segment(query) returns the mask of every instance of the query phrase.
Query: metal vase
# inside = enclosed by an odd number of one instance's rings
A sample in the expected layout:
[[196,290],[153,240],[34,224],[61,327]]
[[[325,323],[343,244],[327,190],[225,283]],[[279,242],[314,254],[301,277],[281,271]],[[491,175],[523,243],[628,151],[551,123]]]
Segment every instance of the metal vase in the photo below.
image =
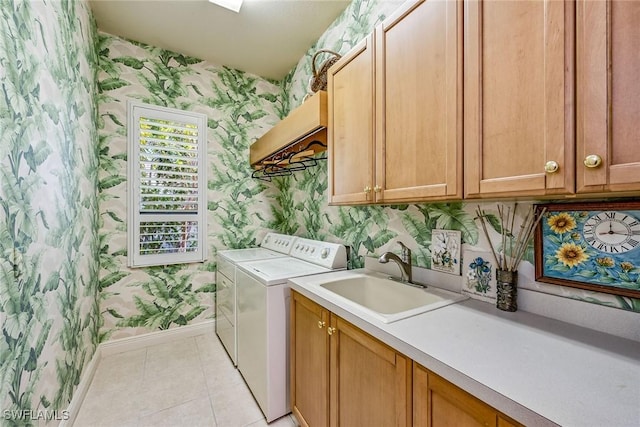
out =
[[497,308],[504,311],[515,312],[517,309],[517,271],[497,270],[496,272],[497,286],[497,300],[496,304]]

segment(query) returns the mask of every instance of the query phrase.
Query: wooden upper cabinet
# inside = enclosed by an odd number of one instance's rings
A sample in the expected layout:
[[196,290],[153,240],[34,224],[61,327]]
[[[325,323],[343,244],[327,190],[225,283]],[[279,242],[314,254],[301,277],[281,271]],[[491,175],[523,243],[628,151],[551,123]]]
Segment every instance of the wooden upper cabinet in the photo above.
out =
[[[577,192],[635,191],[640,189],[640,85],[638,74],[640,67],[640,1],[586,1],[577,1],[576,34],[577,58]],[[601,164],[594,167],[586,167],[584,163],[588,156],[599,156]]]
[[373,37],[369,35],[330,68],[328,74],[328,178],[329,204],[363,204],[373,202],[373,175],[374,155],[373,151],[374,131],[374,58]]
[[399,203],[462,198],[462,3],[454,0],[416,0],[404,4],[369,36],[332,67],[328,75],[329,111],[329,204]]
[[553,0],[521,1],[480,0],[465,2],[464,47],[464,103],[465,197],[480,197],[565,194],[574,192],[575,155],[573,97],[573,78],[574,12],[573,3]]
[[419,0],[406,3],[376,29],[376,176],[374,189],[376,202],[396,202],[462,198],[462,3],[457,1],[433,0]]

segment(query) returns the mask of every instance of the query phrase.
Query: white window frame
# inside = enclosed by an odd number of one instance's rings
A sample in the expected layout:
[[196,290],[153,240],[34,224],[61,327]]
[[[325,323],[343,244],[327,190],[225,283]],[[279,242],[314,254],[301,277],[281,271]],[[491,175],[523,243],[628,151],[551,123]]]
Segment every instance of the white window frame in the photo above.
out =
[[[128,254],[128,267],[139,267],[188,263],[205,262],[207,255],[206,241],[207,229],[206,213],[207,209],[207,181],[206,177],[207,133],[207,116],[203,114],[147,104],[138,101],[128,100],[127,105],[128,141]],[[197,213],[155,213],[141,212],[140,167],[140,128],[139,123],[141,117],[182,123],[195,124],[198,130],[197,143],[197,164],[198,181]],[[140,235],[141,223],[151,221],[164,221],[197,221],[197,249],[189,252],[175,252],[160,254],[140,254]]]

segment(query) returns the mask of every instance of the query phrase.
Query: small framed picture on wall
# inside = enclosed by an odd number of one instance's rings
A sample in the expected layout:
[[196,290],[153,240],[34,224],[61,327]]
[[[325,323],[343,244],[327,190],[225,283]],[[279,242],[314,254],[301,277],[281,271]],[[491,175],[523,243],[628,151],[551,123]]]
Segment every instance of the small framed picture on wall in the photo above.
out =
[[431,269],[438,271],[456,275],[460,275],[461,267],[460,257],[461,245],[461,231],[457,230],[452,230],[432,229],[431,257]]
[[472,298],[494,303],[496,302],[496,277],[495,272],[496,268],[494,259],[492,253],[488,251],[472,250],[465,250],[463,254],[462,263],[462,273],[463,283],[462,292],[468,295]]

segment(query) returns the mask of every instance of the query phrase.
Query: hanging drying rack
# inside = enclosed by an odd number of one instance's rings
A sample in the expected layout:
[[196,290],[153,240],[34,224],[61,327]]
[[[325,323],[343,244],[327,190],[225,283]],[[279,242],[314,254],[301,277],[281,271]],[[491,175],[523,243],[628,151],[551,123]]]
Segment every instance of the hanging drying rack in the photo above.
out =
[[313,141],[302,147],[295,146],[282,150],[260,163],[252,174],[252,178],[258,179],[267,182],[271,182],[273,177],[286,176],[292,175],[295,172],[304,170],[308,168],[317,166],[319,160],[327,160],[326,155],[319,157],[315,156],[318,152],[325,152],[327,145],[320,141]]

